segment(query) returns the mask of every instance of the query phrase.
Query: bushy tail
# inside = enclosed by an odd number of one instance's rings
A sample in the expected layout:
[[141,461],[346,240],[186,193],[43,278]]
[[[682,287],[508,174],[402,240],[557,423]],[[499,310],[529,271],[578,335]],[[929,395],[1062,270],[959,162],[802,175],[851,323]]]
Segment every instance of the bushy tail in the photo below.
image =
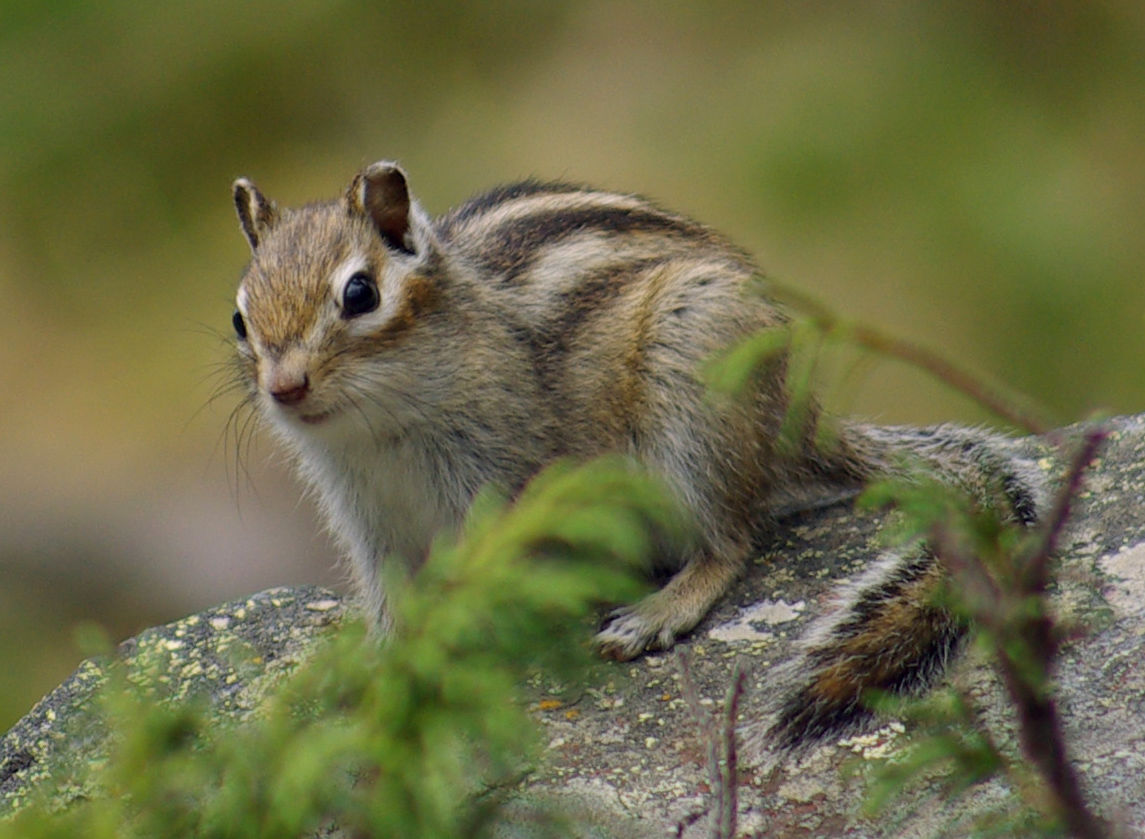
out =
[[[900,695],[919,693],[934,684],[960,646],[967,629],[964,622],[942,605],[938,596],[947,581],[943,565],[927,545],[918,545],[880,557],[869,570],[841,589],[837,608],[810,629],[796,658],[776,671],[775,704],[758,750],[785,752],[859,728],[873,716],[869,703],[872,692]],[[820,466],[851,474],[865,470],[867,478],[925,476],[967,495],[975,504],[1023,525],[1034,524],[1045,504],[1044,478],[1035,463],[1019,456],[1013,440],[976,429],[950,426],[917,429],[852,425],[842,429],[833,466],[831,455],[818,455]]]

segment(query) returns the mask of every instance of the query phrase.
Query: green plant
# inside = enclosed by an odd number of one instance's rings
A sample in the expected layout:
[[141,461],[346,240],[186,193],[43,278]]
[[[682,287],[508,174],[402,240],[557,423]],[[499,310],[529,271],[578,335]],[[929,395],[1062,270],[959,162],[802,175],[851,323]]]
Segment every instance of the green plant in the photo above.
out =
[[1053,556],[1085,472],[1108,433],[1097,426],[1084,433],[1047,515],[1030,531],[968,506],[964,499],[938,486],[884,486],[875,491],[875,503],[893,503],[903,510],[912,530],[924,535],[951,575],[943,604],[963,616],[971,629],[972,643],[985,654],[999,676],[1013,712],[1022,759],[1000,746],[1000,740],[982,722],[983,716],[968,696],[947,691],[938,699],[900,703],[898,708],[921,723],[920,733],[904,753],[888,760],[876,777],[868,803],[870,813],[878,812],[911,778],[944,767],[943,788],[957,793],[988,777],[1003,776],[1024,806],[1022,816],[1028,827],[1044,835],[1065,834],[1092,839],[1108,835],[1108,828],[1089,808],[1070,757],[1053,692],[1052,674],[1063,633],[1053,618],[1048,602]]
[[[1108,827],[1089,808],[1070,758],[1053,694],[1052,673],[1062,634],[1047,605],[1054,553],[1086,471],[1107,433],[1098,425],[1083,433],[1049,511],[1035,528],[1026,529],[921,469],[905,469],[906,476],[869,487],[861,499],[868,506],[896,510],[888,538],[913,550],[933,550],[948,571],[948,583],[939,596],[944,607],[965,619],[972,645],[984,651],[1003,683],[1015,718],[1020,752],[1005,748],[970,698],[947,688],[922,698],[869,696],[872,706],[915,720],[917,730],[908,746],[886,761],[874,775],[866,802],[867,815],[878,814],[922,777],[938,778],[938,788],[947,796],[956,795],[989,778],[1003,777],[1022,803],[1000,819],[992,810],[977,827],[986,834],[1069,835],[1094,839],[1108,834]],[[790,302],[801,315],[782,327],[753,336],[712,361],[705,372],[715,390],[733,394],[743,389],[757,372],[784,354],[792,358],[787,370],[790,402],[782,433],[791,446],[810,430],[823,437],[831,428],[817,428],[808,396],[817,389],[823,351],[841,346],[914,365],[1026,431],[1043,432],[1049,424],[1040,410],[996,383],[988,383],[921,347],[840,316],[822,304],[781,283],[760,280],[768,293]],[[717,788],[717,801],[730,796],[724,785]]]
[[[273,837],[310,835],[336,823],[349,836],[457,837],[485,835],[538,752],[536,733],[518,692],[532,671],[543,664],[547,672],[580,677],[591,656],[583,620],[597,602],[631,599],[640,588],[632,571],[646,560],[653,539],[686,538],[673,507],[656,483],[617,457],[575,468],[560,464],[537,477],[511,505],[487,492],[478,499],[457,542],[439,540],[426,564],[412,580],[390,580],[396,629],[394,638],[381,645],[356,625],[345,629],[268,698],[252,719],[238,725],[212,722],[204,703],[164,696],[161,667],[144,661],[129,671],[115,669],[105,692],[106,715],[113,734],[112,756],[87,779],[107,793],[56,813],[32,806],[0,826],[0,837]],[[534,829],[558,829],[548,818],[537,818]]]

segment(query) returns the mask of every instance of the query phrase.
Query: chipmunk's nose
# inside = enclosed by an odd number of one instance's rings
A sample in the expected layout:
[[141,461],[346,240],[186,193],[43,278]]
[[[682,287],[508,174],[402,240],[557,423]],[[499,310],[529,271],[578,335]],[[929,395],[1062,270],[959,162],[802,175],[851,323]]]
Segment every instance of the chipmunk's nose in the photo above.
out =
[[293,373],[277,369],[270,380],[267,389],[272,398],[280,404],[293,406],[299,404],[307,397],[310,387],[309,378],[306,372]]

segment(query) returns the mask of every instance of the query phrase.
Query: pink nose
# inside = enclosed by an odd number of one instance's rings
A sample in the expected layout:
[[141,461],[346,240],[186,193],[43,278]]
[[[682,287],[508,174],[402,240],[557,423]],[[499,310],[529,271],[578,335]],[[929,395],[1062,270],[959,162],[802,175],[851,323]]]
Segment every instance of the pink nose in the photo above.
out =
[[268,390],[273,399],[281,404],[288,405],[296,405],[305,399],[309,390],[309,382],[308,375],[303,373],[300,379],[295,377],[278,379],[272,382]]

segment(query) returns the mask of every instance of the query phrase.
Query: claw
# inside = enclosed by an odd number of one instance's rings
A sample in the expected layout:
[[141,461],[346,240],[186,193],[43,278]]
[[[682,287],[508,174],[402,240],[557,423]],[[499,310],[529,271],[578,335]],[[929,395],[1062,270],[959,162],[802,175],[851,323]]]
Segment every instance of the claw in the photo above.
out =
[[652,646],[662,644],[662,629],[652,625],[632,607],[625,607],[611,612],[607,622],[595,638],[601,657],[624,662],[633,659]]

